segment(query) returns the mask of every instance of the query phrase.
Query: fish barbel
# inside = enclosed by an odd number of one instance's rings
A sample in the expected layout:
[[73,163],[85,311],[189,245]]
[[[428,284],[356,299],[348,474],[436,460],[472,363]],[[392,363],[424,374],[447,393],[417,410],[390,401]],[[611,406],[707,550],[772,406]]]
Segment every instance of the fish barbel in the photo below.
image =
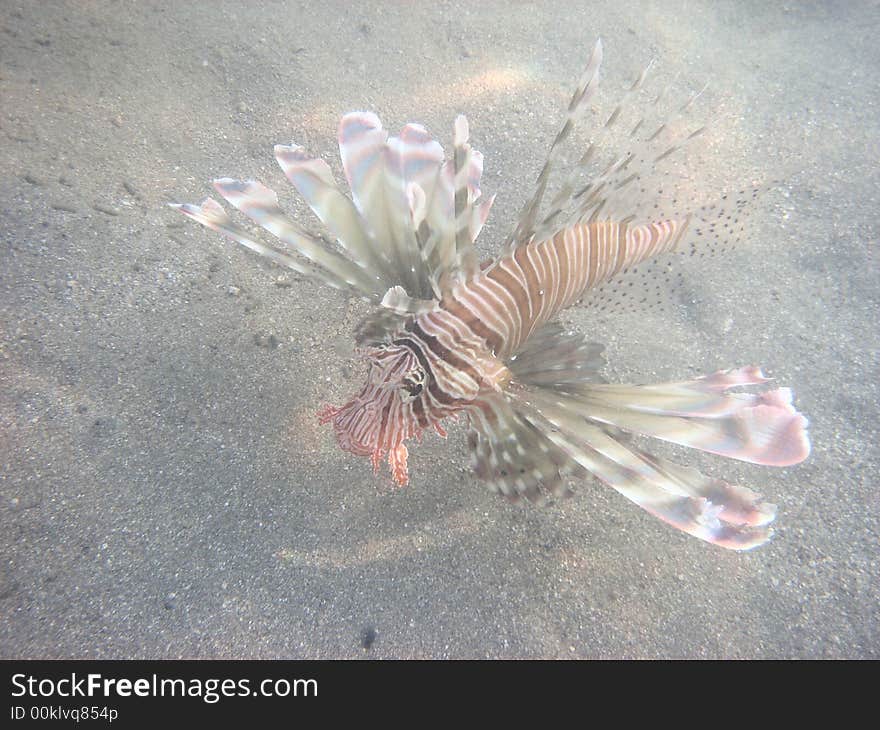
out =
[[794,409],[789,388],[744,393],[733,389],[767,383],[759,367],[740,367],[685,381],[650,385],[607,384],[600,376],[602,346],[565,330],[554,321],[561,311],[648,259],[738,237],[743,227],[740,217],[756,191],[723,196],[718,205],[662,213],[645,194],[644,180],[703,131],[702,127],[673,135],[671,118],[685,115],[695,96],[652,125],[636,111],[628,138],[634,146],[596,167],[611,130],[632,115],[631,100],[642,87],[648,68],[634,82],[545,205],[551,173],[561,165],[563,145],[585,113],[598,88],[603,45],[597,41],[530,197],[496,259],[479,264],[474,245],[494,201],[480,192],[483,155],[470,146],[467,120],[461,115],[455,121],[451,158],[420,124],[407,124],[397,136],[389,136],[374,113],[347,113],[339,124],[339,148],[351,198],[338,189],[328,165],[299,146],[275,146],[275,156],[283,171],[339,245],[334,249],[283,213],[275,193],[258,182],[220,178],[213,183],[220,197],[277,240],[271,245],[237,222],[211,197],[200,205],[174,204],[184,214],[278,264],[364,298],[375,306],[356,332],[357,350],[369,368],[365,385],[347,404],[321,410],[321,423],[331,423],[341,449],[370,458],[375,470],[387,459],[395,483],[408,484],[406,441],[432,429],[445,437],[444,419],[464,415],[476,473],[495,491],[514,501],[567,493],[567,478],[591,474],[655,516],[690,535],[727,548],[746,550],[766,542],[777,510],[754,492],[653,455],[635,446],[626,434],[645,436],[769,467],[795,465],[810,454],[806,419]]

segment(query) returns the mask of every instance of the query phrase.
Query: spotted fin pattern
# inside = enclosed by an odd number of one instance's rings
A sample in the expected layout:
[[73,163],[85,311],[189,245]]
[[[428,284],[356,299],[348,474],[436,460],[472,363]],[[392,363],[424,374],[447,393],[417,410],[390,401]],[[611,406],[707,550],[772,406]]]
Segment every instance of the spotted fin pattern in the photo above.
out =
[[469,425],[468,441],[475,473],[486,482],[489,488],[514,503],[524,499],[538,503],[551,496],[567,496],[569,492],[566,482],[566,477],[583,476],[587,473],[545,434],[544,429],[523,418],[505,396],[480,400],[479,406],[468,410]]

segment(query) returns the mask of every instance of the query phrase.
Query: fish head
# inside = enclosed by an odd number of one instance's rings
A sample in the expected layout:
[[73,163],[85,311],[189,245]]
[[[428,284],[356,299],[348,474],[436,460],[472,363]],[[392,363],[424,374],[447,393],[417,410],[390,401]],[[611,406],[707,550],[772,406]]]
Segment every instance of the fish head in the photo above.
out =
[[[428,418],[425,398],[430,375],[410,348],[399,344],[385,344],[362,349],[360,353],[368,362],[369,368],[366,381],[358,393],[342,407],[327,406],[319,414],[320,423],[331,422],[340,448],[359,456],[369,456],[376,472],[386,455],[395,482],[402,487],[408,483],[406,438],[420,437],[424,426],[433,422]],[[438,423],[437,430],[442,433]]]

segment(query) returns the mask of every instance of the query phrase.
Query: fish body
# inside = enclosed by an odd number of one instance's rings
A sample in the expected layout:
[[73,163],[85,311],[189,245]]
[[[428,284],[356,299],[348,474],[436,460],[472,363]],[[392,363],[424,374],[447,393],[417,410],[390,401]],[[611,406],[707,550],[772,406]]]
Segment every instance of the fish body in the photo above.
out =
[[[638,434],[750,462],[778,466],[798,463],[810,453],[805,418],[793,408],[788,388],[746,394],[732,389],[768,382],[757,367],[738,368],[682,382],[640,386],[605,384],[600,375],[602,347],[554,323],[558,314],[604,283],[658,255],[698,246],[702,238],[730,237],[741,230],[739,215],[749,202],[749,190],[707,208],[664,215],[638,207],[644,178],[702,131],[701,127],[668,140],[668,119],[651,129],[639,118],[629,136],[641,145],[613,157],[584,182],[583,174],[601,149],[602,134],[618,123],[625,105],[619,104],[543,210],[551,172],[559,164],[560,150],[596,92],[603,48],[597,42],[531,196],[498,257],[479,265],[474,245],[495,198],[481,195],[482,154],[470,147],[467,120],[456,119],[451,159],[421,125],[407,124],[397,137],[390,137],[374,114],[358,111],[344,116],[339,127],[340,151],[352,198],[340,192],[326,163],[297,146],[277,146],[275,152],[281,168],[340,246],[329,247],[283,213],[273,192],[256,182],[219,179],[214,186],[224,199],[296,254],[278,250],[233,221],[217,201],[175,206],[188,216],[278,263],[370,300],[375,306],[355,336],[368,371],[364,385],[347,404],[322,409],[319,420],[331,423],[341,449],[370,458],[376,470],[386,458],[396,484],[408,484],[406,441],[432,429],[445,436],[444,420],[463,415],[470,426],[468,438],[476,474],[510,500],[566,493],[567,478],[591,474],[665,522],[706,541],[733,549],[749,549],[768,540],[776,509],[752,492],[652,455],[632,444],[628,434]],[[628,91],[627,97],[642,86],[644,72]]]

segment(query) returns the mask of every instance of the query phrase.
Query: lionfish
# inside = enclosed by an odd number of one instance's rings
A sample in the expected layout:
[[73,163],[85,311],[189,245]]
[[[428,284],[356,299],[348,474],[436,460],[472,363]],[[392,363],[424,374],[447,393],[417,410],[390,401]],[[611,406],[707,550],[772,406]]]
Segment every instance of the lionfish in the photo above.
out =
[[[793,408],[789,388],[753,393],[730,390],[768,382],[758,367],[742,367],[684,381],[650,385],[607,384],[599,375],[602,347],[564,329],[554,319],[588,292],[644,261],[732,231],[751,195],[746,191],[692,212],[658,216],[655,200],[645,200],[642,180],[703,129],[670,139],[670,118],[649,127],[644,117],[637,119],[626,139],[640,145],[595,169],[604,136],[621,119],[626,100],[642,86],[648,67],[640,74],[563,180],[548,206],[543,205],[551,170],[561,162],[561,146],[590,105],[598,86],[602,49],[600,40],[593,50],[531,195],[497,258],[480,264],[474,246],[495,198],[481,195],[482,154],[470,146],[467,119],[456,117],[451,159],[421,124],[409,124],[391,137],[373,113],[355,112],[344,115],[337,130],[341,161],[352,195],[339,191],[328,164],[299,146],[275,146],[275,156],[283,172],[338,244],[311,233],[283,213],[275,193],[256,181],[214,180],[214,188],[228,203],[299,256],[273,248],[233,220],[213,198],[198,205],[174,204],[182,213],[280,265],[366,299],[375,307],[357,329],[357,351],[368,366],[367,382],[347,404],[322,410],[320,423],[331,422],[340,448],[371,459],[375,472],[386,457],[395,483],[408,484],[406,441],[431,428],[444,437],[443,420],[463,414],[469,424],[468,441],[477,475],[510,501],[568,494],[567,480],[592,474],[656,517],[689,534],[727,549],[746,550],[766,542],[777,509],[752,491],[648,453],[632,443],[632,433],[758,464],[786,467],[804,460],[810,451],[805,418]],[[693,98],[670,114],[684,114]]]

